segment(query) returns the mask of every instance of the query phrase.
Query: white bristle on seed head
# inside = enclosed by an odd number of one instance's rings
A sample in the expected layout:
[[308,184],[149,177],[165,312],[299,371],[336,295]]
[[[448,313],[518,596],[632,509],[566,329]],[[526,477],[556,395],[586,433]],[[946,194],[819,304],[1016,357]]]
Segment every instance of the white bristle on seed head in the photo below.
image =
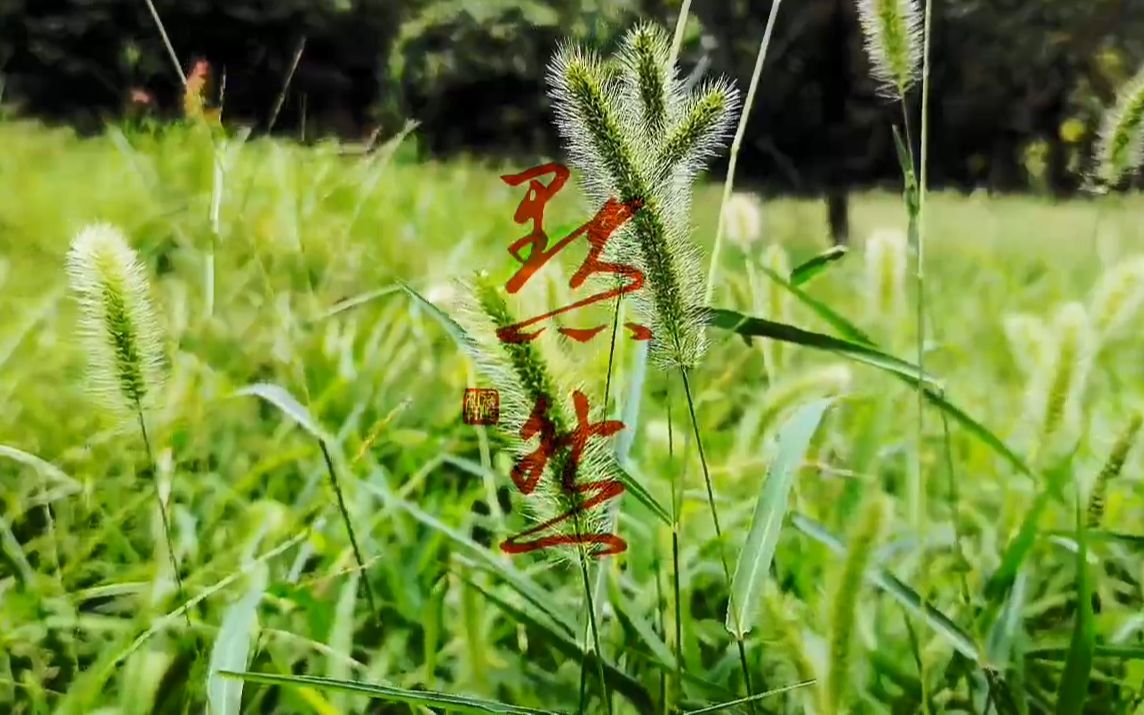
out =
[[1144,67],[1118,93],[1116,104],[1105,113],[1094,149],[1095,169],[1095,179],[1100,188],[1108,188],[1116,185],[1127,176],[1137,171],[1144,160]]
[[1094,288],[1090,304],[1090,311],[1095,331],[1101,339],[1111,337],[1121,330],[1138,315],[1144,303],[1144,256],[1138,256],[1122,262],[1105,272]]
[[1001,322],[1014,360],[1024,373],[1031,375],[1042,368],[1048,356],[1051,341],[1047,327],[1042,319],[1032,315],[1021,313],[1005,315]]
[[729,240],[744,248],[759,240],[762,234],[762,214],[760,202],[755,195],[743,192],[734,192],[728,199],[723,209],[726,234]]
[[899,230],[882,228],[874,231],[867,239],[865,251],[865,262],[867,285],[867,298],[868,308],[871,314],[881,320],[893,323],[893,318],[901,314],[905,307],[905,281],[907,265],[907,238],[905,233]]
[[108,224],[94,224],[83,229],[74,239],[66,258],[66,268],[71,289],[79,305],[78,335],[87,354],[89,387],[93,395],[119,415],[132,414],[152,406],[164,380],[166,363],[161,332],[143,266],[119,229]]
[[918,77],[922,59],[922,44],[923,16],[915,0],[857,0],[857,6],[865,43],[865,48],[871,64],[871,74],[879,82],[882,93],[893,98],[901,99]]

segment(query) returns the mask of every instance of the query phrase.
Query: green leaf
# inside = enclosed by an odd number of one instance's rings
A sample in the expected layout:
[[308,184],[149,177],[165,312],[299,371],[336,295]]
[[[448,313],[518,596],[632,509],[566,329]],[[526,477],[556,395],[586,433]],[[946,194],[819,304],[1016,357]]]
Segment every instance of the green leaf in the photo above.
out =
[[[885,591],[908,610],[921,618],[936,632],[950,642],[957,651],[974,662],[978,662],[980,658],[977,645],[971,636],[946,615],[928,603],[924,604],[919,594],[894,576],[888,570],[879,567],[870,569],[865,577],[879,588]],[[839,555],[846,555],[846,546],[842,541],[817,522],[801,514],[793,514],[791,519],[793,526]]]
[[[1129,646],[1095,645],[1093,651],[1093,657],[1118,659],[1123,660],[1144,660],[1144,646]],[[1040,646],[1027,649],[1024,654],[1029,658],[1040,660],[1065,660],[1071,650],[1071,645],[1060,645],[1058,646]]]
[[985,596],[992,601],[999,601],[1012,584],[1021,566],[1035,543],[1039,529],[1040,521],[1060,483],[1069,473],[1069,461],[1064,461],[1046,474],[1049,484],[1040,489],[1035,498],[1032,506],[1026,513],[1018,533],[1006,548],[1000,565],[987,582],[985,588]]
[[462,349],[467,351],[472,349],[476,346],[473,340],[462,327],[447,314],[404,282],[399,281],[398,285],[416,302],[428,311],[431,316],[439,322],[446,331]]
[[394,284],[366,292],[341,300],[324,312],[311,320],[311,322],[319,322],[364,304],[403,290],[403,285]]
[[394,496],[367,481],[362,481],[362,487],[378,495],[387,506],[396,506],[426,526],[446,536],[459,545],[466,547],[468,551],[482,566],[502,579],[519,594],[539,609],[557,625],[564,629],[570,635],[576,632],[577,627],[568,617],[566,613],[552,606],[552,597],[530,578],[493,554],[487,549],[464,534],[448,526],[407,501]]
[[[945,398],[943,393],[926,388],[923,393],[928,402],[945,413],[975,437],[988,446],[1019,472],[1030,477],[1035,477],[1031,467],[998,437],[979,422]],[[760,266],[770,279],[780,284],[842,335],[852,341],[865,344],[872,348],[878,348],[873,340],[853,323],[829,307],[813,298],[765,266]],[[916,373],[889,371],[895,376],[912,386],[917,387]]]
[[[584,652],[572,637],[561,633],[548,627],[544,622],[536,619],[529,613],[512,605],[469,580],[462,574],[457,574],[471,587],[477,590],[491,603],[522,624],[544,632],[551,639],[547,642],[568,658],[583,658],[584,668],[595,668],[598,655],[593,651]],[[629,699],[639,712],[651,712],[653,708],[650,696],[642,684],[607,661],[602,661],[606,682],[609,686]]]
[[238,715],[241,711],[243,681],[220,677],[220,672],[243,669],[247,666],[252,637],[257,627],[257,608],[268,582],[268,571],[265,564],[259,564],[250,577],[250,585],[245,595],[227,609],[213,647],[209,666],[207,691],[208,701],[208,714],[213,715]]
[[1095,624],[1091,601],[1092,597],[1087,552],[1086,524],[1078,493],[1076,511],[1076,539],[1078,547],[1076,554],[1076,590],[1077,606],[1072,637],[1064,668],[1058,688],[1056,710],[1057,715],[1079,715],[1084,711],[1095,648]]
[[795,286],[804,285],[821,273],[833,263],[844,257],[848,251],[847,247],[843,245],[836,245],[817,255],[797,266],[790,273],[790,283]]
[[761,598],[760,594],[772,562],[788,506],[789,492],[812,438],[832,400],[823,399],[811,402],[799,408],[780,430],[777,437],[776,455],[761,486],[748,535],[740,553],[731,588],[731,595],[725,621],[727,630],[737,638],[741,638],[752,629],[756,606]]
[[510,715],[528,715],[538,713],[542,715],[557,715],[549,711],[523,708],[503,703],[441,692],[412,690],[360,682],[332,679],[313,676],[224,671],[223,676],[269,685],[288,685],[364,695],[368,697],[387,701],[441,708],[448,711],[476,713],[498,713]]
[[[852,359],[888,372],[908,377],[915,385],[919,378],[920,373],[916,365],[887,354],[869,345],[806,330],[787,324],[744,315],[735,311],[723,309],[709,309],[707,320],[709,325],[728,330],[745,337],[764,337],[841,354]],[[936,384],[927,377],[925,383]]]
[[269,383],[256,383],[240,389],[234,394],[242,396],[256,396],[265,400],[277,408],[317,439],[328,444],[333,442],[331,436],[321,428],[306,408],[300,403],[285,389],[280,386]]
[[686,711],[685,715],[697,715],[716,712],[729,709],[743,704],[752,703],[771,696],[787,692],[814,684],[816,680],[811,679],[774,689],[761,693],[727,702],[709,706],[694,710]]
[[631,473],[636,470],[630,462],[627,467],[618,467],[618,473],[619,479],[636,500],[643,504],[664,524],[670,526],[672,522],[669,514],[661,504],[645,489],[637,478]]

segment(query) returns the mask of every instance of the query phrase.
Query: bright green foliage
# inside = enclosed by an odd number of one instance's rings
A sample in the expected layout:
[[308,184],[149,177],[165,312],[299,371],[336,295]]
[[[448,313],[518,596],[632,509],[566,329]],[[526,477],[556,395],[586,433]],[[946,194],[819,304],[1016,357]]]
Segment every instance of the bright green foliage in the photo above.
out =
[[[254,139],[236,155],[221,210],[214,317],[204,318],[202,265],[210,242],[210,173],[191,170],[202,159],[180,131],[88,137],[29,125],[0,123],[0,253],[9,264],[0,297],[0,711],[18,713],[164,709],[206,711],[210,659],[229,611],[251,593],[261,563],[267,575],[245,669],[274,676],[303,672],[315,679],[301,687],[246,681],[242,712],[331,712],[338,696],[321,679],[331,674],[374,685],[347,695],[350,712],[363,694],[426,705],[574,712],[579,701],[583,590],[575,574],[536,558],[505,558],[495,549],[528,508],[507,479],[516,447],[500,430],[485,434],[459,421],[462,389],[485,385],[440,319],[393,285],[402,279],[424,296],[448,295],[449,278],[506,268],[520,193],[498,180],[520,163],[490,168],[467,162],[415,165],[338,155],[334,146]],[[904,622],[908,613],[925,659],[929,712],[985,710],[984,641],[1008,600],[984,588],[1049,479],[1026,476],[981,433],[950,417],[956,508],[950,502],[938,411],[927,417],[923,461],[928,472],[930,537],[925,547],[900,522],[915,389],[892,372],[808,345],[788,346],[785,374],[768,396],[763,355],[723,328],[708,327],[708,352],[695,373],[697,413],[729,547],[744,540],[779,426],[805,401],[840,391],[793,483],[755,626],[744,643],[757,694],[826,675],[832,588],[861,520],[861,487],[875,483],[894,506],[856,602],[845,700],[854,710],[921,712],[919,677]],[[1027,383],[1005,344],[1004,315],[1036,315],[1047,327],[1049,360],[1057,352],[1054,305],[1087,299],[1106,267],[1130,256],[1144,204],[1133,196],[1097,198],[1102,230],[1121,237],[1101,263],[1089,245],[1094,205],[938,193],[927,199],[928,301],[937,324],[926,362],[954,403],[1017,451]],[[137,476],[145,460],[91,410],[82,377],[88,357],[73,338],[77,315],[62,268],[72,237],[96,220],[121,226],[151,282],[157,318],[170,336],[170,370],[153,435],[161,472],[169,475],[175,544],[203,655],[197,673],[186,670],[196,652],[171,589],[156,589],[149,486]],[[608,566],[617,596],[602,589],[600,635],[616,714],[661,712],[660,677],[674,678],[670,608],[660,602],[670,591],[670,528],[628,493],[616,529],[631,548]],[[1135,486],[1143,454],[1133,447],[1106,493],[1100,526],[1088,532],[1089,580],[1100,605],[1086,706],[1088,712],[1132,712],[1137,691],[1140,550],[1125,537],[1140,536],[1144,496]],[[1013,653],[998,676],[1031,713],[1053,710],[1074,626],[1077,576],[1072,496],[1048,495],[1019,568],[1024,607],[1014,617]],[[711,526],[691,471],[680,540],[685,710],[727,701],[741,685],[724,624],[727,601]],[[1144,390],[1138,379],[1144,336],[1130,321],[1100,349],[1079,399],[1078,451],[1065,477],[1089,477],[1100,469]],[[669,478],[690,454],[680,391],[648,376],[630,468],[660,504],[670,504]],[[345,597],[354,560],[316,440],[264,400],[231,396],[250,384],[281,384],[340,445],[339,473],[383,623],[378,628],[362,593]],[[767,240],[783,243],[795,267],[824,250],[825,216],[819,201],[775,198],[766,203]],[[799,289],[873,335],[863,315],[864,262],[851,255]],[[901,222],[901,196],[887,192],[855,196],[854,236]],[[750,314],[748,280],[739,251],[727,251],[719,306]],[[709,246],[718,214],[719,187],[699,183],[694,198],[695,241]],[[809,333],[858,338],[792,294],[790,321]],[[575,372],[542,354],[558,393],[560,376],[604,373],[608,344],[575,356]],[[583,223],[585,204],[569,188],[549,205],[552,227]],[[760,701],[759,709],[796,712],[818,700],[818,684]],[[952,515],[959,515],[963,558],[953,546]],[[616,376],[612,395],[627,395],[627,373]],[[922,568],[929,574],[926,603],[918,601]],[[892,328],[911,336],[911,315]],[[352,307],[324,318],[341,300]]]

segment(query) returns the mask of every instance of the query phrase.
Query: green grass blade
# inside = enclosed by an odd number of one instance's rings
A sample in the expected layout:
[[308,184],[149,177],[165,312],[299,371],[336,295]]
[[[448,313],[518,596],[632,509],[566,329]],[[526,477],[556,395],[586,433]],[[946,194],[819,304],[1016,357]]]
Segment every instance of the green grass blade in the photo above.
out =
[[243,681],[219,676],[221,671],[241,670],[246,668],[253,635],[257,625],[257,608],[267,585],[268,571],[265,564],[260,564],[250,578],[250,586],[241,599],[230,606],[225,613],[211,653],[207,687],[208,715],[238,715],[241,711]]
[[[1105,658],[1134,661],[1144,660],[1144,646],[1129,646],[1095,645],[1093,649],[1093,656],[1099,658]],[[1058,645],[1056,646],[1040,646],[1027,649],[1024,654],[1031,659],[1057,661],[1066,660],[1071,650],[1071,645]]]
[[1056,710],[1057,715],[1080,715],[1084,710],[1095,650],[1095,627],[1089,569],[1087,561],[1087,544],[1085,519],[1078,494],[1076,510],[1076,539],[1078,547],[1076,554],[1076,589],[1077,605],[1073,633],[1064,669],[1058,687]]
[[282,387],[271,383],[256,383],[239,389],[235,394],[242,396],[256,396],[270,403],[295,422],[314,437],[328,444],[333,444],[333,439],[316,421],[305,406],[298,402],[291,393]]
[[319,322],[378,299],[403,290],[403,285],[394,284],[366,292],[341,300],[321,314],[314,318],[309,322]]
[[[471,587],[477,590],[491,603],[511,617],[517,622],[543,632],[549,637],[548,643],[568,658],[585,658],[585,667],[595,668],[595,660],[599,657],[594,651],[585,652],[572,636],[562,634],[558,631],[550,628],[542,621],[536,619],[529,613],[510,604],[465,578],[464,574],[457,574]],[[642,684],[607,661],[602,661],[604,676],[610,688],[628,698],[639,712],[652,712],[652,703],[650,696]]]
[[824,271],[833,263],[844,257],[848,251],[847,247],[843,245],[836,245],[817,255],[797,266],[790,273],[790,284],[794,286],[804,285]]
[[447,314],[406,283],[399,281],[398,285],[417,303],[429,312],[432,317],[439,322],[446,331],[463,350],[468,350],[474,347],[473,340],[461,326]]
[[[944,412],[973,436],[988,446],[1019,472],[1030,477],[1036,476],[1033,469],[1002,440],[978,421],[948,400],[939,392],[927,388],[924,392],[926,400],[935,407]],[[770,279],[782,286],[847,339],[877,349],[876,344],[867,334],[842,315],[810,296],[804,291],[765,266],[760,266]],[[917,387],[917,367],[910,365],[914,370],[905,372],[889,371],[912,386]]]
[[697,715],[716,712],[729,709],[744,704],[753,702],[779,694],[787,692],[814,684],[816,681],[812,679],[774,689],[747,697],[694,710],[686,711],[684,715]]
[[[916,366],[865,344],[816,332],[808,331],[787,324],[744,315],[735,311],[723,309],[709,309],[708,314],[708,325],[728,330],[746,338],[763,337],[822,350],[831,351],[888,372],[909,377],[914,383],[922,378]],[[936,385],[933,380],[927,377],[923,381],[929,385]]]
[[569,636],[576,632],[576,625],[561,611],[553,606],[551,596],[527,576],[514,568],[502,559],[498,558],[487,549],[460,532],[444,524],[407,501],[399,499],[381,490],[374,488],[367,482],[362,482],[363,486],[377,494],[387,506],[397,506],[419,522],[433,530],[443,534],[456,543],[466,548],[482,567],[496,574],[523,597],[539,609],[556,624],[563,628]]
[[224,676],[267,685],[286,685],[321,689],[361,695],[386,701],[440,708],[449,711],[475,713],[497,713],[507,715],[557,715],[550,711],[523,708],[503,703],[465,696],[431,691],[412,690],[360,682],[301,675],[286,675],[263,673],[224,671]]
[[[724,626],[736,637],[741,637],[750,631],[762,588],[770,568],[787,511],[789,492],[812,438],[832,400],[824,399],[811,402],[799,408],[780,430],[777,437],[777,451],[760,489],[749,532],[741,550],[732,582],[731,593]],[[732,613],[730,603],[737,610],[737,614]]]
[[[879,588],[883,590],[914,614],[920,617],[937,633],[945,638],[962,655],[975,662],[980,660],[979,649],[973,638],[951,619],[939,610],[928,603],[924,603],[918,593],[893,575],[887,570],[879,567],[870,569],[865,577]],[[793,525],[803,533],[822,544],[836,554],[843,556],[846,552],[846,546],[840,539],[817,522],[801,514],[793,514],[791,520]]]
[[632,467],[629,463],[628,468],[618,467],[618,477],[630,494],[638,501],[645,506],[663,523],[669,526],[672,524],[670,515],[664,507],[645,489],[637,478],[631,474]]

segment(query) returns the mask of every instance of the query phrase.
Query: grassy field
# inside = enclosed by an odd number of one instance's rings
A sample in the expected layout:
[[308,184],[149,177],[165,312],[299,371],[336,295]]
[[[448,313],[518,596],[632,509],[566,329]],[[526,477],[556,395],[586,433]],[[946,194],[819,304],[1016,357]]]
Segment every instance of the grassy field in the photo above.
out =
[[[605,712],[591,659],[581,696],[584,593],[578,568],[538,555],[502,556],[496,545],[528,524],[526,501],[508,480],[513,460],[503,435],[461,424],[461,394],[467,384],[486,385],[431,311],[399,290],[367,295],[403,280],[447,312],[459,301],[450,280],[480,269],[507,276],[507,245],[526,231],[511,220],[522,193],[497,177],[525,166],[414,163],[400,150],[340,157],[332,144],[306,148],[261,138],[223,152],[217,181],[210,139],[185,127],[78,139],[65,131],[12,122],[0,124],[0,705],[5,712],[132,713],[202,711],[209,695],[241,712],[428,712],[442,703],[396,703],[409,693],[379,690],[377,700],[320,683],[276,685],[221,678],[213,668],[333,678],[510,703],[528,711]],[[798,470],[772,568],[744,645],[755,694],[817,679],[817,683],[758,700],[761,712],[823,712],[827,682],[851,712],[1002,712],[1049,712],[1058,701],[1076,621],[1091,617],[1096,641],[1086,712],[1133,712],[1144,680],[1141,457],[1130,451],[1121,475],[1109,481],[1102,518],[1087,534],[1087,569],[1078,569],[1074,492],[1085,495],[1144,396],[1139,315],[1078,349],[1093,360],[1084,382],[1078,357],[1066,407],[1077,415],[1045,445],[1030,412],[1062,348],[1061,306],[1075,300],[1089,310],[1086,327],[1109,322],[1092,305],[1102,275],[1144,249],[1141,199],[1121,196],[1074,203],[936,193],[927,204],[929,336],[926,364],[953,402],[1032,465],[1028,476],[966,426],[929,409],[923,435],[924,539],[909,521],[905,494],[917,422],[914,388],[875,368],[805,346],[784,345],[777,370],[765,344],[711,328],[707,359],[690,377],[731,569],[739,559],[780,430],[794,411],[817,397],[837,395]],[[690,710],[745,695],[735,643],[724,627],[728,597],[679,376],[649,369],[638,406],[631,407],[635,343],[619,340],[612,413],[637,416],[629,471],[660,504],[669,504],[671,474],[684,483],[679,544],[682,644],[675,644],[671,528],[627,495],[616,527],[630,549],[602,563],[600,637],[614,713],[657,712],[668,702]],[[169,347],[171,378],[150,426],[190,610],[188,628],[167,560],[147,455],[137,431],[118,429],[88,399],[63,267],[69,242],[82,227],[98,220],[120,225],[147,266]],[[821,204],[776,198],[762,205],[762,238],[724,247],[713,305],[752,315],[782,315],[806,330],[838,334],[813,308],[771,285],[761,269],[768,245],[782,246],[794,266],[828,247]],[[854,196],[854,250],[802,288],[863,328],[890,353],[912,358],[912,294],[901,286],[901,312],[878,310],[863,243],[871,233],[905,229],[900,196],[873,192]],[[268,401],[236,392],[253,383],[272,383],[294,395],[326,432],[367,567],[358,572],[316,439]],[[864,585],[862,565],[826,547],[823,532],[863,540],[866,502],[877,492],[889,502]],[[709,254],[721,189],[703,183],[694,198],[695,238]],[[581,373],[601,380],[607,365],[607,340],[566,349]],[[580,223],[594,211],[569,188],[548,211],[549,227]],[[1023,523],[1029,550],[1002,564]],[[1006,317],[1020,312],[1043,320],[1019,322],[1007,337]],[[1093,609],[1077,607],[1082,581],[1093,591]],[[335,304],[357,295],[370,300],[332,314]],[[1144,290],[1137,276],[1128,276],[1126,297]],[[1018,567],[1004,584],[989,581],[1009,565]],[[566,276],[576,269],[579,254],[561,258]],[[928,592],[929,617],[912,602]],[[371,614],[362,579],[377,599]],[[569,291],[555,278],[545,290]]]

